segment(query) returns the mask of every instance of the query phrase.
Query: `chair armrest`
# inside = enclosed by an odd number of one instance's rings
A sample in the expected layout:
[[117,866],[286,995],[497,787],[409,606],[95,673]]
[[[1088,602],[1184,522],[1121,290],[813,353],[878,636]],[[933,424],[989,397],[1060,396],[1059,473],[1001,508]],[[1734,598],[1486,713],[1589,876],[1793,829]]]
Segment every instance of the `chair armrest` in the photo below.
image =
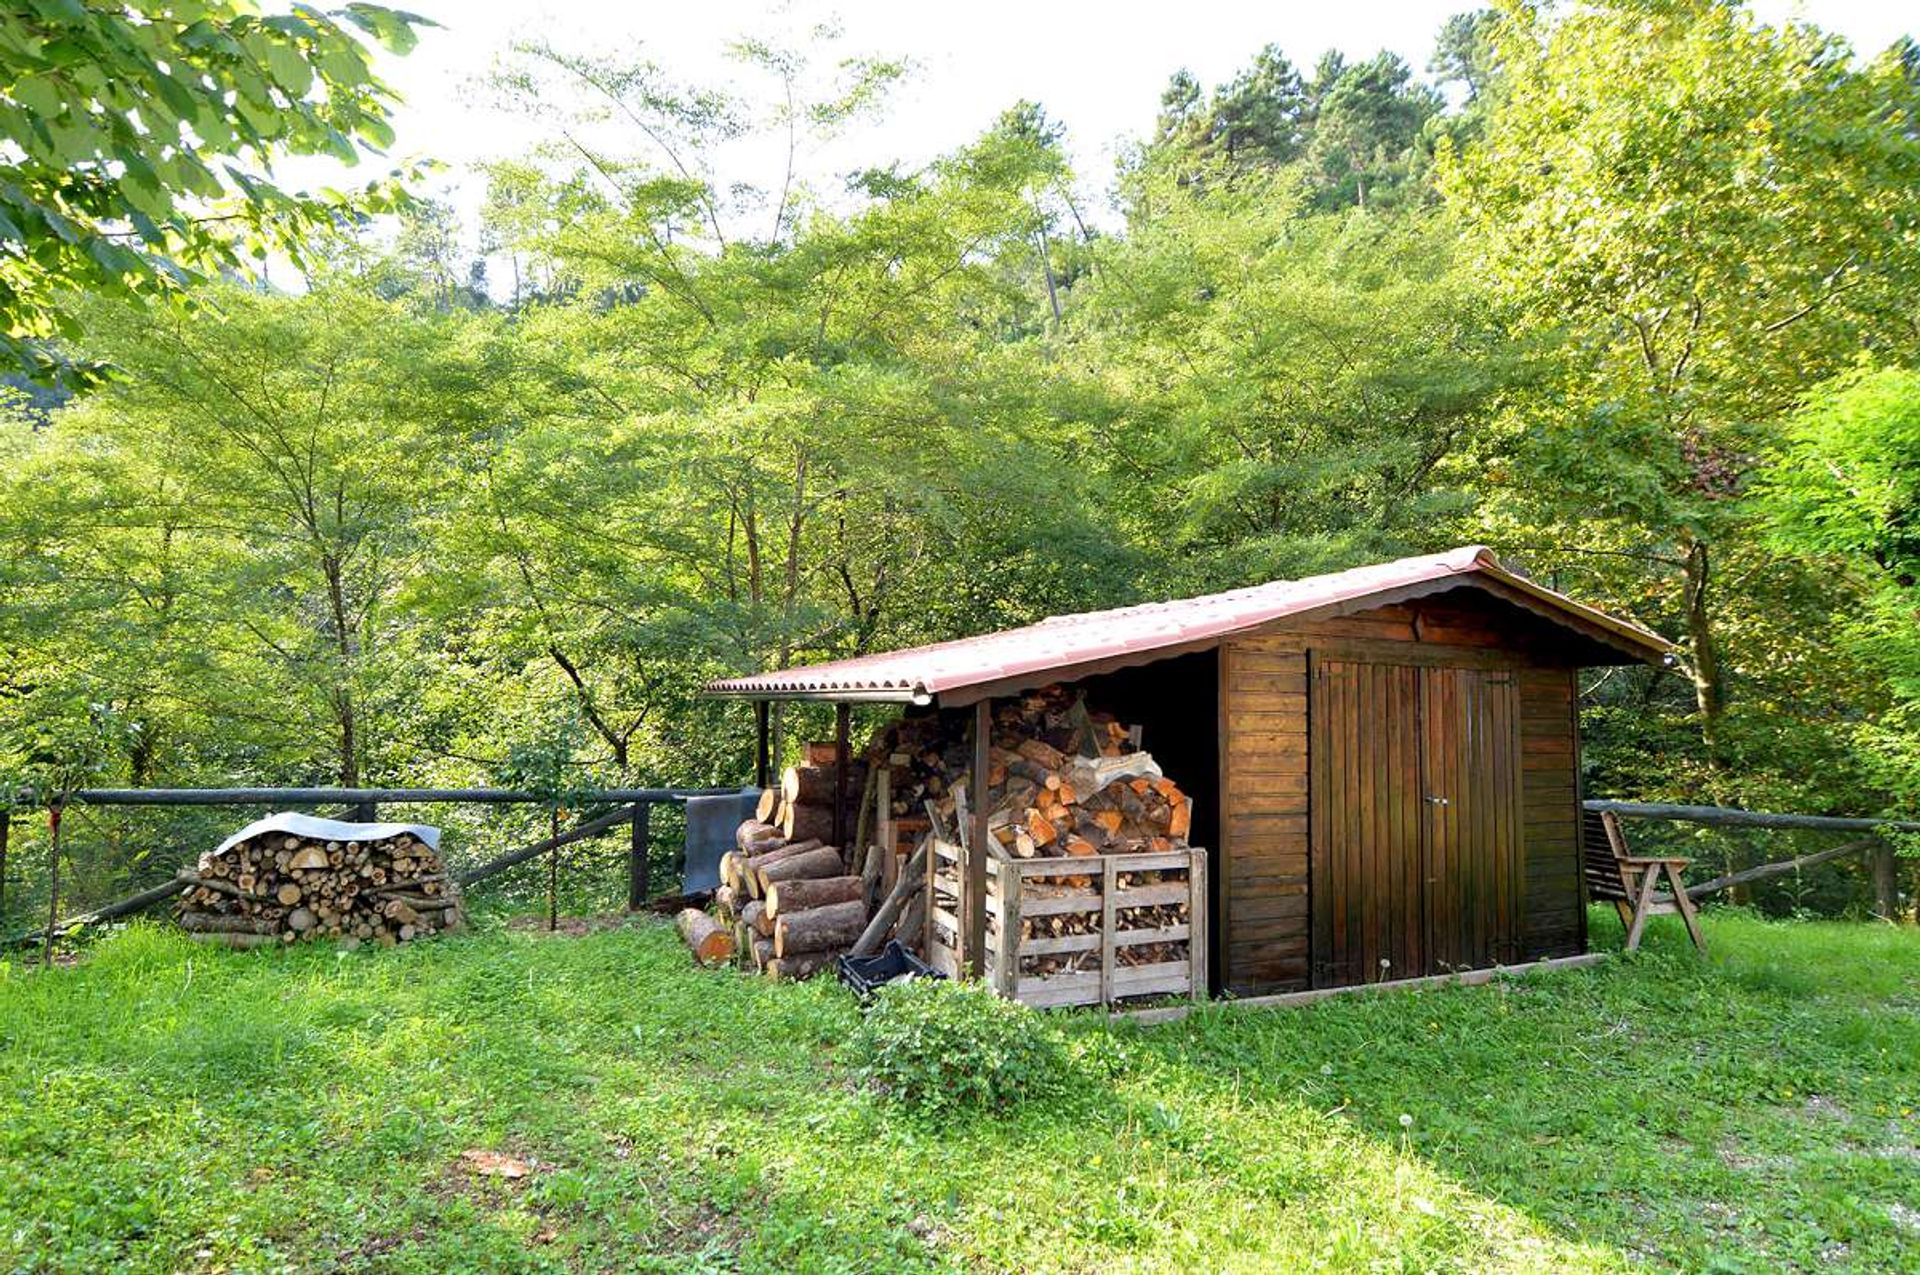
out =
[[1694,861],[1690,858],[1666,856],[1651,857],[1633,856],[1622,858],[1618,861],[1629,866],[1641,867],[1666,865],[1670,864],[1679,867],[1684,867],[1689,865]]

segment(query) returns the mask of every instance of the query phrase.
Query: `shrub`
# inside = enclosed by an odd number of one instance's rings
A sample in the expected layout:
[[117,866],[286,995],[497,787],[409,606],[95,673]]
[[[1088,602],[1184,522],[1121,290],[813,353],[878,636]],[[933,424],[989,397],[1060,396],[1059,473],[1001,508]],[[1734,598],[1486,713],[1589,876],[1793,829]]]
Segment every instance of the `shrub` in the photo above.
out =
[[863,1079],[906,1106],[929,1116],[953,1111],[1005,1109],[1027,1099],[1060,1093],[1071,1066],[1058,1033],[1033,1010],[999,998],[982,984],[919,980],[884,988],[849,1041],[850,1056]]

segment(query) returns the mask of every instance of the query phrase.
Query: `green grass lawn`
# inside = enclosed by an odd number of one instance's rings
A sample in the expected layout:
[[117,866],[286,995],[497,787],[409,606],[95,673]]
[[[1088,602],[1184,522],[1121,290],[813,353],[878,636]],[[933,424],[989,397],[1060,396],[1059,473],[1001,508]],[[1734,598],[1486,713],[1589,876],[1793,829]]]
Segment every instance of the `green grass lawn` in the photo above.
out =
[[[1068,1019],[1077,1096],[936,1128],[860,1088],[834,1050],[859,1011],[830,983],[777,987],[735,974],[692,970],[671,928],[653,921],[568,939],[496,929],[394,951],[217,953],[143,927],[106,940],[76,967],[44,973],[0,966],[0,1267],[62,1271],[141,1270],[1296,1270],[1920,1269],[1920,933],[1861,925],[1773,924],[1722,913],[1709,919],[1712,960],[1698,963],[1669,919],[1639,957],[1495,986],[1345,999],[1289,1011],[1212,1011],[1153,1029]],[[519,1180],[479,1175],[461,1152],[501,1151],[532,1166]],[[1602,944],[1618,943],[1617,925],[1595,913]]]

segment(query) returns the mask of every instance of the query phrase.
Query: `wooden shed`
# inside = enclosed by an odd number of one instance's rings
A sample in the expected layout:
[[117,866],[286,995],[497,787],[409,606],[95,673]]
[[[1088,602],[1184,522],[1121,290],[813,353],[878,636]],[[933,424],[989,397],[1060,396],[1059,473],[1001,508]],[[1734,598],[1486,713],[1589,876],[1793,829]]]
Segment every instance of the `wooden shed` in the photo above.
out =
[[[1193,797],[1192,843],[1211,851],[1208,955],[1215,991],[1246,995],[1382,981],[1576,954],[1587,948],[1581,872],[1577,669],[1667,659],[1672,648],[1654,633],[1581,604],[1507,569],[1484,547],[1469,548],[1202,597],[1064,617],[954,642],[713,683],[711,693],[749,698],[826,700],[846,705],[887,701],[950,710],[971,706],[981,741],[993,700],[1055,682],[1074,682],[1144,725],[1145,745]],[[971,942],[984,925],[984,888],[974,890]]]

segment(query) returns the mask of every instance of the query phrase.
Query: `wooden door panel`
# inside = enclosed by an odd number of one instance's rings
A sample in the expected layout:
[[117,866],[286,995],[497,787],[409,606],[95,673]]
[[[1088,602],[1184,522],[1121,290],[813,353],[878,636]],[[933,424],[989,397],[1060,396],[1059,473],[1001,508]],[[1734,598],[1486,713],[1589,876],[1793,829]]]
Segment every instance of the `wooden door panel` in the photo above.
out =
[[1310,888],[1314,984],[1332,986],[1411,976],[1426,968],[1421,886],[1420,819],[1419,671],[1414,667],[1316,659],[1312,677],[1310,791]]
[[1497,670],[1436,668],[1423,671],[1421,709],[1426,799],[1423,803],[1426,867],[1424,885],[1428,954],[1435,973],[1516,960],[1519,937],[1521,778],[1516,686],[1511,673]]

